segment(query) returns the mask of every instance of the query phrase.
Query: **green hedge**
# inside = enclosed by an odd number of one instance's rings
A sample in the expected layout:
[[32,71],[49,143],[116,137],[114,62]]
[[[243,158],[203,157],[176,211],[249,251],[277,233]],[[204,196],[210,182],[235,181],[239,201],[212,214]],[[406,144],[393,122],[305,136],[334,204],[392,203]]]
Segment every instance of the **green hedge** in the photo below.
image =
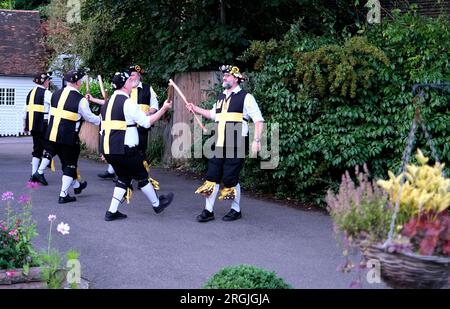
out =
[[288,289],[292,288],[289,284],[285,283],[283,279],[277,277],[275,273],[250,265],[237,265],[239,266],[226,267],[210,278],[203,288],[208,289]]

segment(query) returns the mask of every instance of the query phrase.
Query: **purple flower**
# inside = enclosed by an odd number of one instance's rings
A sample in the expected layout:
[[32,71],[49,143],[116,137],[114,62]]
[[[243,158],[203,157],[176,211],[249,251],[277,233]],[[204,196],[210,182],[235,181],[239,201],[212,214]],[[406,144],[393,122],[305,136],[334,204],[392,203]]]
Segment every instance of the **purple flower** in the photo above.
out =
[[27,203],[31,201],[31,197],[27,195],[21,195],[19,199],[19,203],[22,204],[23,204]]
[[358,280],[353,280],[350,284],[350,286],[348,287],[353,288],[362,288],[362,285],[360,281]]
[[2,195],[2,199],[3,201],[10,200],[14,200],[14,196],[13,192],[9,191],[5,192]]
[[39,187],[40,186],[38,182],[36,182],[28,181],[26,187],[30,189],[34,189]]

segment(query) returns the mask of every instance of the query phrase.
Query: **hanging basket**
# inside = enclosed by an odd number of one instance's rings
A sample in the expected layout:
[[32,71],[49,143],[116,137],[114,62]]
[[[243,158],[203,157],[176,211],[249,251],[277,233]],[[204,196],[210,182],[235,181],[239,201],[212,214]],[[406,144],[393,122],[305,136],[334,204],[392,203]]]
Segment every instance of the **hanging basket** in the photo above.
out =
[[[381,277],[386,284],[393,288],[428,288],[432,289],[443,288],[449,284],[450,274],[450,257],[427,256],[403,252],[389,252],[387,249],[393,238],[395,224],[397,215],[399,210],[400,198],[405,177],[402,177],[399,192],[398,192],[387,241],[383,245],[371,245],[363,250],[364,256],[369,259],[377,259],[380,263],[380,267]],[[439,164],[439,159],[430,134],[427,129],[421,116],[419,107],[416,106],[415,114],[409,134],[406,148],[403,154],[401,169],[400,174],[406,171],[406,165],[409,161],[415,137],[416,129],[418,125],[422,128],[435,161]],[[413,104],[416,105],[417,100],[423,96],[423,92],[415,95],[417,89],[421,87],[442,88],[450,88],[450,83],[441,85],[427,84],[413,85]]]
[[409,253],[388,252],[379,245],[373,245],[365,248],[364,253],[365,257],[369,259],[377,259],[380,263],[381,279],[389,286],[393,288],[404,289],[412,288],[419,289],[437,289],[445,287],[449,283],[450,275],[450,258],[435,256],[425,256]]

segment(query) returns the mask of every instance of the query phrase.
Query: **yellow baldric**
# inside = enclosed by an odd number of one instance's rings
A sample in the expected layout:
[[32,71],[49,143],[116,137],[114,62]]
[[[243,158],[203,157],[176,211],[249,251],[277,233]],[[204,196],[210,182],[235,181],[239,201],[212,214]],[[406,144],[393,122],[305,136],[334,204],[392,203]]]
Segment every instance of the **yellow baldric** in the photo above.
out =
[[113,95],[109,101],[106,112],[105,118],[106,119],[102,121],[101,125],[104,136],[104,154],[109,154],[110,152],[110,136],[111,130],[126,130],[127,128],[126,121],[120,120],[111,120],[111,115],[113,106],[116,96],[114,93]]
[[50,141],[56,142],[58,131],[59,126],[61,119],[70,120],[76,122],[78,119],[78,113],[68,111],[64,110],[64,106],[70,93],[70,89],[65,88],[62,93],[57,105],[57,108],[51,107],[50,112],[50,116],[53,116],[53,122],[51,132],[49,138]]
[[216,143],[216,147],[223,147],[224,145],[225,134],[226,122],[243,122],[243,113],[233,112],[228,112],[229,105],[231,100],[231,95],[227,100],[219,101],[217,105],[218,107],[222,106],[221,112],[216,114],[215,122],[218,122],[218,135]]
[[44,105],[34,104],[35,95],[37,90],[37,87],[35,87],[32,91],[30,95],[29,101],[27,106],[28,118],[28,127],[30,131],[32,130],[33,126],[34,116],[34,112],[44,112]]
[[132,89],[131,93],[130,98],[133,103],[137,103],[138,99],[138,89],[136,88],[132,88]]
[[132,88],[131,94],[130,97],[132,103],[137,103],[140,108],[143,112],[148,113],[150,109],[150,106],[147,104],[138,104],[138,92],[138,88]]

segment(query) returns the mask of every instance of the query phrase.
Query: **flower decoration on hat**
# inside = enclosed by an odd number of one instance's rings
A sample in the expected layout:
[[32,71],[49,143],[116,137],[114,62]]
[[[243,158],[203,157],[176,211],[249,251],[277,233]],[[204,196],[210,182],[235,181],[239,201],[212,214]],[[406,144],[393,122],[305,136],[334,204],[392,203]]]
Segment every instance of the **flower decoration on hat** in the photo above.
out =
[[113,77],[111,83],[112,87],[117,90],[117,89],[121,89],[123,87],[130,76],[127,72],[116,72]]
[[241,81],[245,80],[246,79],[244,75],[242,74],[237,66],[226,65],[222,65],[222,66],[218,68],[223,72],[221,73],[228,73],[233,76],[237,78]]
[[143,74],[144,72],[144,70],[138,65],[133,65],[129,67],[128,72],[130,75],[133,72],[138,72],[136,73]]
[[51,74],[52,76],[52,72],[48,72],[46,73],[40,73],[36,75],[35,76],[33,79],[34,82],[40,85],[41,85],[47,80],[52,79]]

